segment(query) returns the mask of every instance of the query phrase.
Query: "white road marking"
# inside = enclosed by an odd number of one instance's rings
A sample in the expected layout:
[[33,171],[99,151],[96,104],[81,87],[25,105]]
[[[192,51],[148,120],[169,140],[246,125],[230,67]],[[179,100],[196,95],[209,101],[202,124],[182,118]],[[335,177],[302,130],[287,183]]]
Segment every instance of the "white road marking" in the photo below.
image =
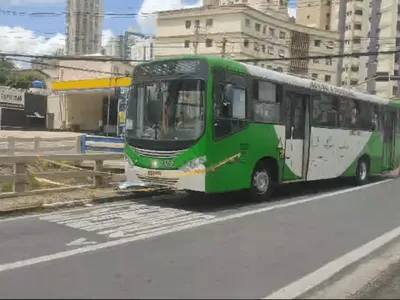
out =
[[124,206],[115,208],[111,207],[106,208],[102,207],[80,214],[72,213],[59,213],[41,217],[40,220],[44,220],[77,229],[96,233],[100,235],[106,235],[110,238],[120,238],[127,236],[139,235],[152,229],[162,229],[171,226],[169,225],[179,226],[186,223],[196,221],[201,222],[201,221],[215,218],[216,216],[179,209],[141,204],[129,203]]
[[77,239],[71,242],[66,244],[66,246],[75,246],[88,245],[97,244],[97,242],[93,241],[87,241],[86,238],[81,238]]
[[[193,223],[189,222],[188,224],[182,225],[177,227],[167,228],[161,230],[146,232],[140,235],[106,242],[95,245],[82,247],[77,249],[60,252],[52,254],[0,265],[0,272],[26,267],[46,262],[60,259],[70,257],[81,254],[92,252],[117,246],[137,241],[156,237],[185,230],[235,219],[269,211],[277,209],[284,208],[328,198],[363,189],[394,180],[392,179],[381,181],[366,185],[347,189],[324,194],[309,198],[278,205],[266,207],[225,216]],[[400,227],[398,230],[400,235]]]
[[263,299],[291,299],[296,298],[311,290],[312,288],[316,287],[336,274],[352,264],[367,256],[376,250],[387,244],[400,236],[400,226],[371,241],[356,249],[329,263],[317,270],[290,284],[267,296]]
[[[18,220],[33,218],[50,215],[57,213],[58,212],[51,212],[47,213],[34,213],[27,215],[15,217],[7,218],[0,219],[0,223]],[[108,202],[103,204],[99,204],[93,205],[94,207],[98,205],[98,206],[107,207],[117,207],[125,205],[128,203],[132,203],[131,200],[118,200],[120,201],[112,202]],[[143,198],[139,199],[142,201],[145,200],[155,201],[173,197],[178,197],[181,195],[162,195],[160,196],[154,196],[147,198]],[[86,211],[91,209],[93,207],[74,207],[76,208],[64,209],[62,211],[63,213],[72,212]],[[88,201],[93,199],[85,199],[81,201],[89,200]]]

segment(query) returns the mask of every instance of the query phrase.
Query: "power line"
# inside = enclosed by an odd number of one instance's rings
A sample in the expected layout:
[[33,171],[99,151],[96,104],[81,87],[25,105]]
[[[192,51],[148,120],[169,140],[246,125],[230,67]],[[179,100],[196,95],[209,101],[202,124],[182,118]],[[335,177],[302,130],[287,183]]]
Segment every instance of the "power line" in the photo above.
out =
[[[265,58],[245,59],[239,61],[246,61],[250,62],[255,61],[275,61],[300,60],[321,59],[353,57],[357,58],[358,57],[373,56],[378,55],[395,54],[400,53],[400,50],[388,50],[384,51],[379,51],[357,52],[348,53],[340,54],[320,55],[306,56],[284,57],[274,58]],[[43,55],[33,55],[13,53],[0,53],[0,57],[9,57],[14,60],[16,60],[11,57],[21,57],[39,59],[53,59],[63,61],[88,61],[111,62],[147,62],[149,61],[137,60],[130,60],[114,58],[110,58],[94,56],[75,57],[67,56]]]

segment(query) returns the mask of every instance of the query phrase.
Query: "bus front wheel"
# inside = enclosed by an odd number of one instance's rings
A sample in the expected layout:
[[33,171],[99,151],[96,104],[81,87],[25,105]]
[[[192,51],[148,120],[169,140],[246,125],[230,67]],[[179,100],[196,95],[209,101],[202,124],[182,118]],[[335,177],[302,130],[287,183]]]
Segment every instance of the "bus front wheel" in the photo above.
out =
[[268,201],[270,198],[273,190],[274,184],[273,168],[271,164],[268,163],[268,161],[260,161],[256,166],[253,172],[251,180],[250,195],[252,200],[259,202]]
[[356,184],[358,185],[362,185],[366,184],[369,180],[369,161],[366,157],[362,157],[358,162],[357,168],[356,171]]

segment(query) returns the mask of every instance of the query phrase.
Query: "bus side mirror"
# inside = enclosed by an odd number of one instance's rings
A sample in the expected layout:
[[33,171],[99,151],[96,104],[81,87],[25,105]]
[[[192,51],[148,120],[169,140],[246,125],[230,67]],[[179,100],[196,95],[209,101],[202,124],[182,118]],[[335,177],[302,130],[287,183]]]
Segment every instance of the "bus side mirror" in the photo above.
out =
[[231,84],[226,84],[224,88],[224,96],[226,101],[232,102],[233,96],[233,85]]

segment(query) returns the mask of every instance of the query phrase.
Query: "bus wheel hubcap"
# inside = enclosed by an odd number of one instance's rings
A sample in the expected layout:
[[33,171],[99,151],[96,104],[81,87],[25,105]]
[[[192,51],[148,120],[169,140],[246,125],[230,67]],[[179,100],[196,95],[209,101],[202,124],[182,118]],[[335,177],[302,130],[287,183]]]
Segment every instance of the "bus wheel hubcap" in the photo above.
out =
[[363,180],[366,178],[367,174],[367,167],[365,163],[366,162],[362,162],[360,165],[360,179]]
[[265,193],[268,189],[269,185],[269,177],[267,172],[263,170],[256,173],[254,177],[253,183],[255,187],[258,191],[261,194]]

